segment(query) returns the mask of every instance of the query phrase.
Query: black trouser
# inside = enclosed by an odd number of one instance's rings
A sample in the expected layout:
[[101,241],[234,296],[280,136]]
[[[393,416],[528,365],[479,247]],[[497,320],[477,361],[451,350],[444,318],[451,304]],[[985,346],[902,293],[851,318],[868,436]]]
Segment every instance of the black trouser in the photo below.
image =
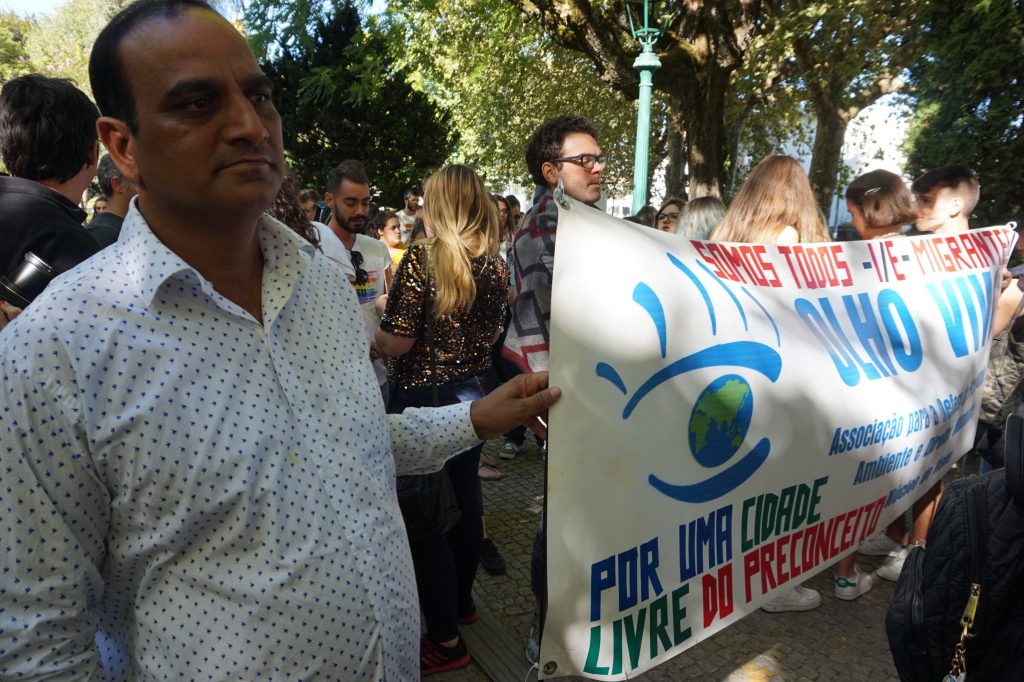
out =
[[[429,636],[438,643],[455,638],[458,633],[457,614],[471,612],[473,605],[471,593],[479,561],[483,530],[481,517],[483,512],[480,482],[478,475],[479,457],[483,447],[482,443],[448,460],[444,468],[450,478],[461,517],[449,531],[410,540],[419,596]],[[496,382],[492,372],[488,371],[473,380],[437,387],[437,405],[447,405],[476,398],[491,390]],[[433,388],[397,389],[392,397],[391,412],[401,412],[407,407],[420,407],[434,405]]]

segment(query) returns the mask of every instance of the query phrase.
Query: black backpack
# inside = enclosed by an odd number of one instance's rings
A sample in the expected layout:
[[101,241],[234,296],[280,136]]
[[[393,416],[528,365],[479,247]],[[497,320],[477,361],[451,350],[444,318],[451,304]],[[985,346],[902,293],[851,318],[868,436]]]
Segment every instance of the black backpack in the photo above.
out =
[[[967,671],[967,680],[1024,680],[1024,496],[1022,473],[1024,417],[1014,414],[1006,422],[1006,467],[981,476],[975,475],[955,481],[945,489],[927,538],[927,548],[915,547],[910,550],[886,616],[886,630],[897,671],[904,682],[940,682],[947,674]],[[955,670],[954,657],[962,641],[962,670]],[[964,621],[972,598],[976,604],[972,620]]]

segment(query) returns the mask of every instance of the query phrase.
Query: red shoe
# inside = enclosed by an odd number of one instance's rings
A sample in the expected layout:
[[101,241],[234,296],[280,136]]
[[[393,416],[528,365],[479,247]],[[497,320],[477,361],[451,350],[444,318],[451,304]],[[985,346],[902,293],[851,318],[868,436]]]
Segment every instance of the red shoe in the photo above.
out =
[[461,638],[454,647],[448,647],[434,642],[424,635],[421,639],[421,650],[420,654],[421,676],[424,677],[443,672],[459,669],[469,665],[472,659]]

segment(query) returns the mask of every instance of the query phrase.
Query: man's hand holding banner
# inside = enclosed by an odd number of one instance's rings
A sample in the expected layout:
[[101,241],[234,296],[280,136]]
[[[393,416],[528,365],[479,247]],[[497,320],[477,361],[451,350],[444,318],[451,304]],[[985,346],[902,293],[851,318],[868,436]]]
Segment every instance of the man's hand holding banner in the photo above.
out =
[[552,298],[551,383],[563,387],[563,397],[551,412],[547,494],[548,609],[540,660],[543,677],[578,674],[597,679],[633,678],[743,617],[782,591],[824,570],[888,524],[931,487],[972,444],[1002,267],[1012,248],[1013,232],[1001,227],[955,235],[785,246],[696,242],[633,225],[569,200],[569,207],[560,211]]

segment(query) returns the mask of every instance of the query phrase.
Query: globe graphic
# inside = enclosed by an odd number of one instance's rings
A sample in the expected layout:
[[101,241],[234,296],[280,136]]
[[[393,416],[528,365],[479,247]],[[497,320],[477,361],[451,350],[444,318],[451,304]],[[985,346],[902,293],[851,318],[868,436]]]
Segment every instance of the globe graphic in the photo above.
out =
[[689,424],[689,441],[691,450],[696,460],[705,467],[717,467],[731,458],[741,446],[751,422],[753,402],[751,387],[745,379],[735,374],[727,374],[716,379],[698,396],[691,413]]

